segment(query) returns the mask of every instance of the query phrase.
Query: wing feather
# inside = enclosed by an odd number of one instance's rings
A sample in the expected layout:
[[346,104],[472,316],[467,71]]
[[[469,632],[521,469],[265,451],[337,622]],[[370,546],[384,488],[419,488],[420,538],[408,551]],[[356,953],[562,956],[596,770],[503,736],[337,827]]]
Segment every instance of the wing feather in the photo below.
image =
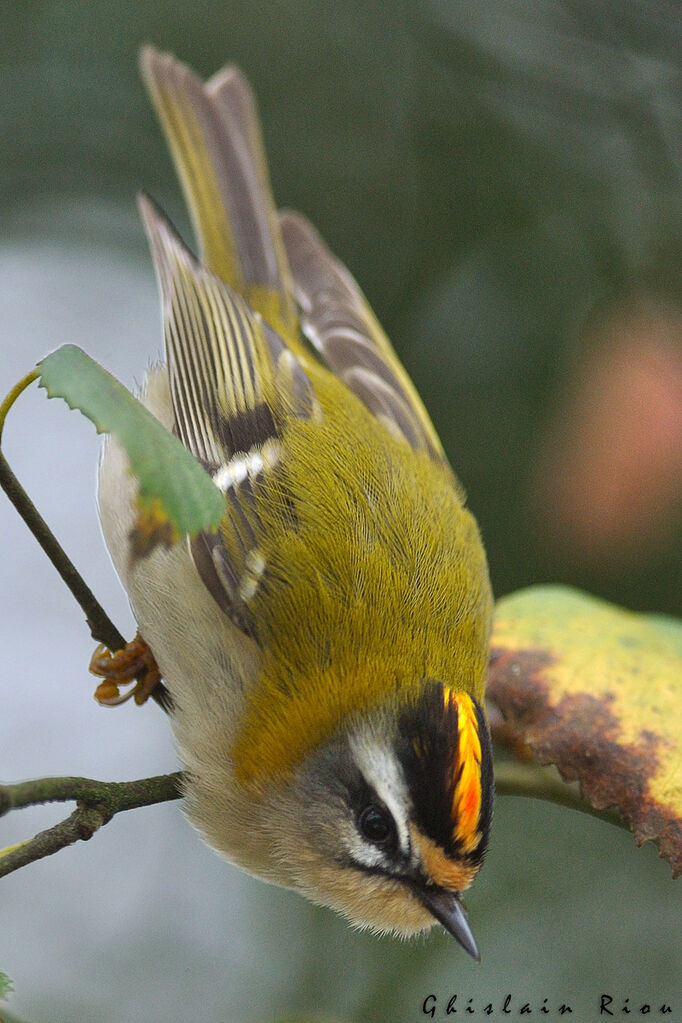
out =
[[[216,534],[202,534],[191,542],[193,558],[203,581],[223,610],[247,633],[256,636],[256,624],[249,614],[249,599],[272,578],[258,546],[266,516],[260,496],[269,473],[277,473],[278,508],[296,530],[296,502],[287,499],[285,458],[289,456],[287,422],[321,414],[323,388],[340,388],[326,370],[330,370],[391,433],[439,463],[445,461],[440,442],[416,392],[355,281],[302,215],[275,211],[255,102],[245,79],[231,66],[204,83],[178,60],[147,47],[140,56],[143,75],[170,146],[192,216],[202,256],[197,261],[156,205],[142,195],[140,205],[162,293],[164,331],[175,428],[186,447],[203,463],[225,495],[224,527]],[[299,309],[303,328],[319,358],[315,358],[299,336]]]
[[360,398],[366,406],[395,432],[401,433],[415,449],[426,449],[435,460],[443,461],[445,457],[437,434],[416,391],[358,286],[348,271],[330,252],[315,229],[301,214],[286,210],[280,216],[283,238],[291,269],[304,332],[324,361]]
[[190,543],[195,563],[204,582],[219,604],[244,631],[254,634],[244,595],[252,584],[253,570],[248,567],[256,555],[261,527],[255,493],[265,474],[275,470],[285,425],[293,417],[308,418],[317,406],[312,386],[300,364],[281,339],[234,291],[195,259],[164,216],[146,196],[140,196],[140,209],[149,238],[162,295],[163,317],[171,395],[176,430],[185,446],[202,462],[225,495],[226,513],[220,533],[202,534]]

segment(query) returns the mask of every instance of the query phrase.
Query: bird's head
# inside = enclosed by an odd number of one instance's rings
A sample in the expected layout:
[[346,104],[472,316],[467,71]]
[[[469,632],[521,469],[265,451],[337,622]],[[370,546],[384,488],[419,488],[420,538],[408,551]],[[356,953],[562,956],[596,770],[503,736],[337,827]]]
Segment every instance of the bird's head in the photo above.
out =
[[475,959],[479,954],[459,897],[471,884],[481,865],[487,844],[493,805],[493,777],[490,738],[481,705],[471,696],[439,682],[426,682],[417,695],[353,721],[322,748],[310,753],[301,763],[283,795],[287,806],[276,832],[276,855],[289,872],[291,884],[313,900],[338,910],[358,926],[408,936],[440,922]]

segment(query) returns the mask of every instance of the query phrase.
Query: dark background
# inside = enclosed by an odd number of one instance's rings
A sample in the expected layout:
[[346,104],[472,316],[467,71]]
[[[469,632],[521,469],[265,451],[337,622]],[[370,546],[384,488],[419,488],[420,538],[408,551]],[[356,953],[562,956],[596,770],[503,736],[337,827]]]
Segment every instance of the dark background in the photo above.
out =
[[[230,60],[242,66],[258,94],[277,202],[304,210],[354,273],[422,394],[484,532],[497,595],[540,581],[568,582],[635,609],[679,614],[682,576],[682,290],[680,278],[682,115],[680,9],[676,3],[530,2],[258,3],[103,2],[5,3],[0,11],[0,390],[4,393],[49,349],[75,341],[131,386],[159,351],[161,342],[153,274],[134,207],[136,190],[147,189],[190,238],[172,168],[137,74],[136,51],[145,41],[172,50],[206,76]],[[500,800],[489,864],[467,902],[484,961],[475,968],[441,935],[408,945],[355,933],[328,912],[248,879],[204,850],[174,806],[136,812],[84,845],[5,881],[0,892],[0,967],[15,979],[13,1010],[31,1020],[264,1020],[303,1010],[325,1019],[418,1020],[424,995],[439,994],[439,1014],[455,991],[480,1010],[490,999],[574,1004],[573,1020],[591,1020],[602,989],[635,1005],[667,999],[682,1020],[680,893],[652,848],[637,852],[630,838],[595,821],[524,801]],[[153,708],[106,713],[91,704],[86,669],[91,643],[77,611],[8,505],[0,505],[4,559],[2,647],[5,713],[0,716],[0,773],[7,779],[68,772],[121,779],[175,768],[167,725]],[[5,449],[40,507],[122,629],[133,625],[99,538],[92,493],[98,444],[89,425],[37,394],[28,394],[9,418]],[[3,823],[0,845],[15,841],[44,820],[37,814]]]

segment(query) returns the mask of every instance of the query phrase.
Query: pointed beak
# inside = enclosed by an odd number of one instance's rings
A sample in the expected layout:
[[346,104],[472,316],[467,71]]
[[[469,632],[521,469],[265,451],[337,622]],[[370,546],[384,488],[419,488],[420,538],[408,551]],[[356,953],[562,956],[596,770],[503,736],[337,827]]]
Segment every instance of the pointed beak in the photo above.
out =
[[456,893],[439,888],[422,887],[417,893],[423,904],[443,927],[454,937],[464,950],[480,963],[480,954],[461,903]]

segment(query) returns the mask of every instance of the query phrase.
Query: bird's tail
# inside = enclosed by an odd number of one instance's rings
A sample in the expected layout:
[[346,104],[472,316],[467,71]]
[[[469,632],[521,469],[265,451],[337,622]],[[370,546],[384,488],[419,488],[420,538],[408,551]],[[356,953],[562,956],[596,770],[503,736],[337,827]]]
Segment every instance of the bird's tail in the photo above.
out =
[[237,68],[229,66],[204,83],[177,58],[146,46],[140,56],[142,76],[163,127],[190,210],[203,264],[231,287],[287,341],[298,334],[292,282],[271,189],[255,100],[248,84]]

